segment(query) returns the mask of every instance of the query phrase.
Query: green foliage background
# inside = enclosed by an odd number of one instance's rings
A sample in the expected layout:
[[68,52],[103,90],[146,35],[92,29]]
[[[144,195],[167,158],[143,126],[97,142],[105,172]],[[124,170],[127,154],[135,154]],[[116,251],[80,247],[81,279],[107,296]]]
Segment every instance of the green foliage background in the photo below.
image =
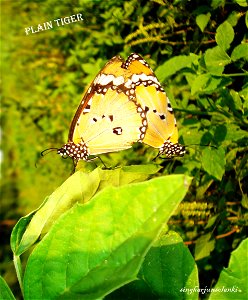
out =
[[[194,177],[190,191],[171,222],[171,226],[188,242],[198,264],[201,286],[213,285],[223,267],[227,265],[231,251],[245,238],[245,227],[247,223],[247,188],[248,170],[247,166],[248,92],[247,64],[248,60],[247,27],[247,0],[226,1],[222,0],[203,1],[134,1],[90,1],[80,0],[56,2],[52,0],[36,1],[1,1],[1,55],[3,81],[1,126],[2,130],[2,158],[1,203],[2,234],[1,271],[9,283],[15,283],[9,248],[9,235],[14,223],[22,216],[37,208],[44,198],[48,195],[68,177],[73,168],[70,160],[63,160],[54,152],[40,159],[40,151],[50,147],[59,147],[66,142],[70,122],[86,87],[106,61],[118,53],[125,58],[132,52],[139,52],[155,71],[169,96],[176,113],[181,143],[187,146],[188,153],[182,158],[167,160],[158,159],[156,163],[162,166],[158,174],[184,173]],[[148,164],[157,153],[151,148],[138,144],[128,151],[100,156],[108,166],[138,164]],[[85,21],[58,27],[34,34],[25,35],[24,28],[81,12]],[[194,144],[211,145],[217,148],[191,146]],[[91,164],[81,163],[82,168],[92,168]]]

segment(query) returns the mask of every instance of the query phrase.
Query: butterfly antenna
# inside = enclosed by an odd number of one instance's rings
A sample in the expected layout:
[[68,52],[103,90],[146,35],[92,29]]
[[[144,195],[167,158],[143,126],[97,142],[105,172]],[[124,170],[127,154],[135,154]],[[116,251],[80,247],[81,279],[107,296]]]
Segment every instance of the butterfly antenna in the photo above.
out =
[[44,150],[39,154],[42,156],[42,157],[46,155],[51,152],[56,150],[57,152],[58,148],[49,148]]
[[186,146],[198,146],[209,147],[216,148],[217,150],[218,147],[214,145],[204,144],[190,144]]
[[188,144],[190,145],[186,145],[186,147],[195,146],[209,147],[213,148],[218,149],[218,147],[214,145],[200,144]]
[[38,163],[41,158],[42,157],[49,153],[53,151],[58,150],[58,148],[49,148],[44,150],[40,153],[40,157],[38,157],[35,163],[35,167],[37,168]]

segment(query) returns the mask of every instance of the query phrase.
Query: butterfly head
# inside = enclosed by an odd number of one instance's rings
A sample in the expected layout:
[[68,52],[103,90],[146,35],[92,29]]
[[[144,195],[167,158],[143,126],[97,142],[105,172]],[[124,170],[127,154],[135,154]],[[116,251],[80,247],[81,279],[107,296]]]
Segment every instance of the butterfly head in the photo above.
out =
[[80,160],[82,159],[86,161],[89,155],[88,149],[85,143],[81,142],[81,143],[76,144],[73,142],[69,142],[64,145],[64,146],[57,150],[57,153],[61,155],[63,158],[70,157],[75,160]]

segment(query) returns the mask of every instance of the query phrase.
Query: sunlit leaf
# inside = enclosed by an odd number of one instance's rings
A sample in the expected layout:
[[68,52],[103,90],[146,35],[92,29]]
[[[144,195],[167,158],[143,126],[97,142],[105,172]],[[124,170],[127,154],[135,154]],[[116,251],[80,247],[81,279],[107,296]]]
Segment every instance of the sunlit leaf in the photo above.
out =
[[195,59],[195,56],[189,56],[182,55],[171,58],[157,68],[155,73],[159,80],[163,82],[164,80],[165,82],[166,78],[171,76],[175,74],[180,70],[184,68],[190,67],[192,63]]
[[191,86],[191,92],[193,96],[195,93],[204,91],[205,88],[207,84],[210,80],[211,78],[211,74],[202,74],[198,76],[197,76],[192,85]]
[[215,242],[215,241],[213,238],[211,241],[211,234],[207,234],[202,236],[198,239],[197,238],[195,249],[195,260],[199,260],[205,257],[210,256],[211,252],[212,251],[214,250]]
[[248,264],[247,255],[248,243],[248,239],[244,239],[241,243],[237,249],[232,252],[230,260],[228,266],[228,268],[224,268],[220,275],[219,279],[217,283],[214,287],[214,292],[212,292],[209,298],[210,300],[227,299],[237,299],[239,300],[246,299],[248,295],[247,283],[248,281],[248,270],[247,268]]
[[234,61],[238,60],[239,59],[244,58],[247,62],[248,60],[248,44],[246,43],[242,44],[240,44],[234,48],[231,55],[231,59]]
[[146,282],[159,299],[179,299],[183,296],[184,299],[198,299],[198,293],[190,295],[182,291],[191,287],[196,287],[199,285],[197,268],[193,258],[187,247],[184,245],[182,240],[177,233],[170,231],[169,233],[160,237],[149,251],[142,266],[140,274],[141,278]]
[[229,22],[226,21],[220,25],[217,29],[215,38],[218,45],[220,47],[225,51],[228,49],[229,49],[230,45],[234,38],[234,31],[232,27]]
[[202,32],[203,32],[208,23],[210,19],[211,15],[210,13],[206,13],[208,14],[203,14],[197,15],[196,19],[196,23],[199,27]]
[[106,297],[106,300],[125,299],[145,299],[149,300],[162,299],[198,299],[198,290],[194,294],[190,293],[190,288],[199,286],[197,268],[193,258],[188,249],[184,244],[182,240],[176,232],[170,231],[167,233],[162,233],[148,252],[142,265],[137,280],[134,281],[117,290]]
[[248,5],[248,1],[246,0],[235,0],[236,3],[243,7],[247,7]]
[[25,299],[45,298],[54,299],[58,297],[92,299],[100,298],[122,285],[135,279],[145,255],[168,219],[183,198],[189,186],[189,179],[183,175],[174,175],[161,177],[142,183],[138,183],[117,187],[109,187],[101,191],[90,201],[84,204],[76,204],[57,221],[46,236],[36,247],[29,258],[24,277],[24,287]]
[[57,189],[44,202],[37,211],[23,218],[18,222],[13,231],[11,240],[12,248],[16,255],[20,255],[35,243],[40,236],[46,234],[49,229],[56,220],[76,203],[84,203],[90,200],[97,191],[99,191],[107,186],[120,186],[127,183],[143,181],[151,174],[156,173],[160,167],[153,165],[147,165],[143,166],[130,166],[113,170],[102,170],[97,168],[93,172],[87,173],[80,171],[77,172],[70,177]]
[[221,75],[224,70],[224,67],[230,63],[231,63],[231,59],[230,58],[227,54],[221,47],[217,46],[211,49],[208,49],[205,53],[204,59],[205,59],[206,66],[209,72],[214,75]]
[[226,164],[225,157],[225,152],[223,148],[219,147],[218,149],[212,148],[205,148],[202,152],[202,165],[205,171],[210,175],[216,178],[216,179],[221,180],[223,175],[225,171],[225,162]]

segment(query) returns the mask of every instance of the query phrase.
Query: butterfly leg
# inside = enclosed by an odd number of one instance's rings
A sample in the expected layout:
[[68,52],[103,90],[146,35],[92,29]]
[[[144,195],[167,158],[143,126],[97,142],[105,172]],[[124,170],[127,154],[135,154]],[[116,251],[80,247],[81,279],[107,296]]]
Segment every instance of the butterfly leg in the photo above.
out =
[[89,162],[93,161],[97,159],[99,159],[103,165],[105,169],[109,169],[105,164],[102,159],[98,156],[95,156],[95,157],[88,159],[87,158],[87,162]]
[[160,156],[160,152],[158,152],[158,154],[151,160],[154,161]]

